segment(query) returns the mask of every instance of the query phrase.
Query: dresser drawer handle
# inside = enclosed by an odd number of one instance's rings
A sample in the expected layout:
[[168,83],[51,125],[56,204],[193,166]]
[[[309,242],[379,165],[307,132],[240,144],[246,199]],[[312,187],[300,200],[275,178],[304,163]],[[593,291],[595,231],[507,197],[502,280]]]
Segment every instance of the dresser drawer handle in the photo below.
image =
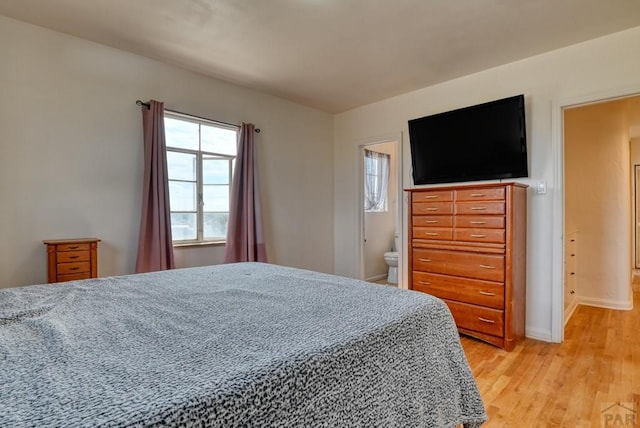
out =
[[74,270],[78,270],[80,268],[78,267],[73,267],[69,268],[69,270],[74,271]]
[[419,284],[426,285],[431,285],[431,283],[427,281],[419,281],[418,280]]
[[431,259],[423,258],[418,258],[419,261],[424,262],[431,262]]
[[479,291],[479,294],[486,296],[496,296],[496,294],[491,292]]
[[496,267],[495,266],[480,264],[479,267],[485,269],[496,269]]
[[439,197],[438,195],[427,195],[426,194],[425,199],[435,199]]
[[425,232],[425,235],[432,236],[438,236],[439,234],[440,233],[432,232]]
[[75,259],[79,258],[79,256],[69,256],[69,259]]
[[486,224],[486,221],[471,221],[470,224],[475,224],[479,225]]
[[67,247],[70,249],[76,249],[80,247],[76,245],[72,246]]
[[427,207],[427,209],[425,210],[430,211],[438,211],[438,208],[436,207]]
[[487,207],[481,206],[483,207],[471,207],[471,210],[486,210]]
[[479,320],[486,323],[495,324],[495,321],[493,320],[485,319],[487,318],[478,317]]
[[427,220],[426,223],[429,224],[435,224],[439,222],[436,220]]
[[484,234],[471,234],[471,237],[478,238],[484,238],[487,236]]
[[486,196],[482,193],[475,193],[471,194],[471,197],[479,197]]

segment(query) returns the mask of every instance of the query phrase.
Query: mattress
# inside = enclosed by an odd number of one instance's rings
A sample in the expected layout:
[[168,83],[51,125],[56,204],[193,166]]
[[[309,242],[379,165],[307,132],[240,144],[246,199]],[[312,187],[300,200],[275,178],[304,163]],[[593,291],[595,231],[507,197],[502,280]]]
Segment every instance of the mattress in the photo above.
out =
[[429,295],[311,271],[259,263],[239,263],[0,290],[0,426],[76,427],[87,426],[326,427],[428,427],[479,426],[486,418],[483,404],[462,349],[452,316],[443,302]]

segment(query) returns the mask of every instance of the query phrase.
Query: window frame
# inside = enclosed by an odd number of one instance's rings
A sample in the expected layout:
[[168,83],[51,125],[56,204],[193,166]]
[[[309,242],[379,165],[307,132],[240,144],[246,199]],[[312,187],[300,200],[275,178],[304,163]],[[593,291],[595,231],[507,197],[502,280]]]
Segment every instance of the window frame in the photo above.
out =
[[230,202],[232,179],[237,155],[230,155],[202,150],[202,130],[201,125],[205,125],[232,131],[236,132],[236,142],[240,130],[239,126],[223,123],[201,117],[173,111],[165,110],[163,117],[177,120],[194,123],[198,125],[198,150],[174,147],[170,147],[165,136],[165,157],[168,157],[169,152],[195,155],[195,181],[180,179],[171,179],[167,176],[168,183],[173,182],[178,182],[195,183],[196,191],[195,211],[185,211],[173,210],[169,207],[171,223],[171,215],[175,213],[196,213],[196,239],[179,240],[172,238],[172,246],[194,246],[205,245],[226,244],[226,236],[222,237],[204,238],[204,223],[205,213],[211,212],[226,213],[230,211],[204,211],[204,192],[205,186],[203,176],[203,169],[204,161],[209,157],[222,160],[227,160],[229,164],[228,172],[229,202]]

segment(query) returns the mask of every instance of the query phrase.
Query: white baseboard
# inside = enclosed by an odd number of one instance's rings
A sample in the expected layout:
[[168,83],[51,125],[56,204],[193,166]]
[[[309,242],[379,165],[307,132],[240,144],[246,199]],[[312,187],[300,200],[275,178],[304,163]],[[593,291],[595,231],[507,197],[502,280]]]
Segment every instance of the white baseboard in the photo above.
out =
[[528,338],[539,340],[547,342],[553,342],[552,338],[551,331],[549,330],[534,328],[526,328],[525,335]]
[[366,281],[373,282],[386,278],[387,278],[387,273],[378,275],[368,278],[365,279]]
[[577,308],[578,307],[578,303],[577,298],[574,298],[573,300],[565,310],[564,313],[564,325],[566,328],[566,325],[569,320]]
[[584,305],[604,308],[608,309],[621,310],[633,310],[633,302],[628,300],[624,301],[596,298],[582,297],[578,297],[578,303]]

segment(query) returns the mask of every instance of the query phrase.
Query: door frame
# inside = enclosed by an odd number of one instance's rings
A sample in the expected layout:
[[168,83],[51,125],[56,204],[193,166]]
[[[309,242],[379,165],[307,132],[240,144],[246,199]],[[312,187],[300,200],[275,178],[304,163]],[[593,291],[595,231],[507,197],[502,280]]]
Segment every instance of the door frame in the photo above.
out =
[[404,199],[402,166],[403,162],[402,147],[402,133],[400,133],[368,138],[363,140],[357,145],[358,173],[357,219],[357,230],[356,259],[358,263],[357,272],[360,279],[365,279],[364,262],[364,210],[363,206],[364,196],[364,151],[366,147],[373,145],[387,143],[395,143],[396,147],[396,159],[395,161],[397,194],[395,208],[396,212],[395,225],[396,230],[399,235],[398,240],[398,288],[406,288],[403,269],[405,256],[403,234]]
[[564,167],[564,108],[574,107],[626,98],[640,95],[640,86],[619,88],[580,96],[554,100],[552,100],[552,121],[551,125],[552,137],[551,145],[554,162],[554,181],[549,187],[553,190],[552,211],[552,276],[551,299],[551,340],[558,343],[564,341],[564,242],[565,208]]

